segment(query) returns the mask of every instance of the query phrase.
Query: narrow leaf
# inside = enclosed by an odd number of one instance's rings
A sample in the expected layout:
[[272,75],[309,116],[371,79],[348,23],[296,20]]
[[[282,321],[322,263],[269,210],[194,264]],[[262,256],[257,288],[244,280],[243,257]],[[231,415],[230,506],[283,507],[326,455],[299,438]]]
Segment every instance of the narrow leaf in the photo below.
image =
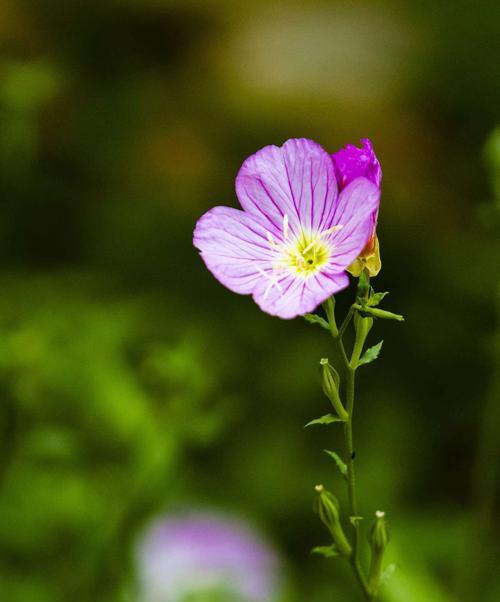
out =
[[344,422],[339,417],[332,414],[327,414],[319,418],[313,420],[307,423],[304,428],[314,425],[318,424],[325,425],[330,424],[336,422]]
[[346,478],[347,478],[347,466],[336,452],[328,450],[324,450],[326,454],[328,454],[335,462],[342,475]]
[[357,525],[363,518],[362,516],[350,516],[349,519],[351,524],[356,527]]
[[331,546],[318,546],[312,549],[311,552],[313,554],[318,554],[323,556],[327,558],[331,558],[339,556],[339,554],[334,545],[329,545]]
[[386,296],[390,293],[386,292],[378,292],[380,293],[375,293],[371,296],[367,302],[367,305],[374,307],[378,305],[384,298]]
[[305,320],[309,323],[312,324],[316,324],[327,330],[330,330],[329,325],[327,321],[321,317],[315,314],[314,314],[309,313],[304,315]]
[[383,344],[383,340],[377,344],[367,349],[360,359],[357,365],[361,365],[373,362],[379,355]]

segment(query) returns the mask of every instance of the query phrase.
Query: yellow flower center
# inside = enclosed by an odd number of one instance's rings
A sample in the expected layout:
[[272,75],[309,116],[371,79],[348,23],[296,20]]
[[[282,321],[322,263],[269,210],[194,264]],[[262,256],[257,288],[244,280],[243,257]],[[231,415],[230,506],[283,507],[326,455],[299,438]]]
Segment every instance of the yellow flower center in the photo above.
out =
[[298,275],[305,277],[315,274],[328,262],[331,253],[329,248],[322,239],[320,233],[309,233],[302,231],[301,235],[294,241],[285,248],[281,265],[292,269]]

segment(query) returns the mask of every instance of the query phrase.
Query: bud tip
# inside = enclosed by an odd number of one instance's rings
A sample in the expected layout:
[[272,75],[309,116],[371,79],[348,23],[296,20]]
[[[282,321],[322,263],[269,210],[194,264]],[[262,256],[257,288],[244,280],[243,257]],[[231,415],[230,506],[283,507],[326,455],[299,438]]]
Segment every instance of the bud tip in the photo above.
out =
[[327,365],[329,361],[328,358],[321,358],[320,360],[320,364],[323,365]]
[[316,492],[320,493],[324,491],[324,486],[321,484],[319,484],[315,486],[315,488]]
[[385,517],[385,513],[386,512],[377,510],[375,514],[376,518],[383,518]]

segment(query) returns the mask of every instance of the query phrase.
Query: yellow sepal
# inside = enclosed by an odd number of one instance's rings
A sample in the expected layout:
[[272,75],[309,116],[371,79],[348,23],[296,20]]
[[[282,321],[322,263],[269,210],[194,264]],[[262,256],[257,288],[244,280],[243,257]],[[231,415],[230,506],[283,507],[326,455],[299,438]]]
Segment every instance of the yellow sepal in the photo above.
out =
[[362,271],[366,269],[370,277],[374,277],[380,272],[381,266],[381,261],[378,237],[375,234],[373,245],[369,245],[373,248],[369,250],[367,254],[365,249],[360,256],[347,268],[347,271],[355,277],[359,277]]

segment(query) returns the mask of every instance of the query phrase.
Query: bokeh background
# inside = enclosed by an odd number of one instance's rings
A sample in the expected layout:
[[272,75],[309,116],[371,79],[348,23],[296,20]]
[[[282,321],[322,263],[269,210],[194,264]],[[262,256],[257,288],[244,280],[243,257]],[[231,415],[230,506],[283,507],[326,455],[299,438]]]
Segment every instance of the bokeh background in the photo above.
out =
[[[341,433],[333,427],[302,428],[307,421],[329,411],[319,387],[318,359],[329,354],[328,334],[300,320],[285,322],[261,313],[251,299],[229,293],[207,272],[190,241],[196,219],[213,204],[237,205],[233,180],[242,160],[262,146],[299,136],[312,137],[332,152],[363,137],[371,137],[384,171],[380,234],[383,268],[374,286],[392,292],[384,306],[406,316],[406,323],[376,323],[370,340],[385,339],[382,357],[361,373],[356,419],[357,467],[365,534],[375,510],[387,511],[391,537],[388,559],[396,568],[382,595],[387,602],[492,602],[500,599],[497,479],[500,390],[499,279],[500,133],[494,134],[500,115],[500,12],[498,2],[375,0],[341,1],[121,0],[1,0],[0,5],[0,599],[12,602],[120,602],[137,599],[137,539],[155,516],[185,508],[205,508],[240,519],[268,541],[283,563],[283,601],[360,600],[353,578],[343,562],[309,555],[312,547],[325,543],[325,532],[312,510],[313,486],[320,481],[343,497],[343,485],[322,448],[341,449]],[[341,313],[351,303],[352,288],[337,297]]]

